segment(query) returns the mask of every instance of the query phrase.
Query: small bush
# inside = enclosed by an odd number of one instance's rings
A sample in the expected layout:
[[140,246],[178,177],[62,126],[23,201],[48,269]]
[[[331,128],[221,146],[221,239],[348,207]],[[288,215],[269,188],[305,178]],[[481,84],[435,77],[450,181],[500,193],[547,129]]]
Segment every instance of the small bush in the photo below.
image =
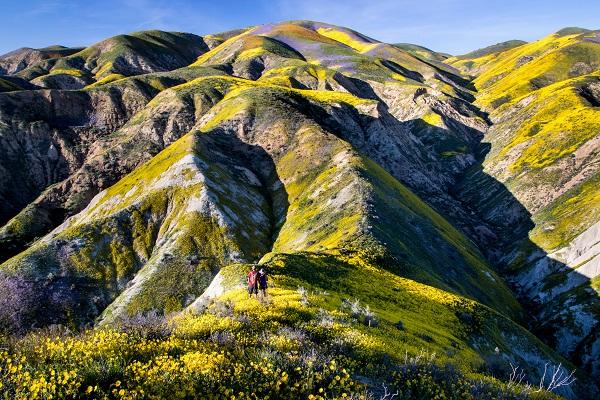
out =
[[119,329],[128,333],[141,335],[145,337],[158,338],[164,338],[171,334],[172,328],[169,323],[169,318],[163,315],[156,310],[150,310],[150,311],[129,316],[120,319],[115,325]]
[[21,333],[29,328],[29,313],[37,299],[37,293],[32,282],[21,277],[17,276],[11,276],[4,274],[0,274],[0,313],[0,333],[8,334],[9,333]]
[[370,327],[376,327],[378,324],[376,317],[368,305],[364,307],[360,305],[360,301],[356,299],[352,301],[348,299],[344,299],[341,305],[342,311],[348,311],[352,317],[358,321]]
[[229,301],[221,301],[217,300],[212,303],[208,310],[212,315],[219,317],[231,317],[234,315],[233,308],[233,304]]
[[402,331],[405,330],[405,327],[403,322],[402,321],[398,321],[395,325],[395,326],[397,329]]
[[308,293],[306,289],[302,286],[297,287],[297,291],[300,296],[300,303],[305,306],[308,306],[309,302],[308,301]]

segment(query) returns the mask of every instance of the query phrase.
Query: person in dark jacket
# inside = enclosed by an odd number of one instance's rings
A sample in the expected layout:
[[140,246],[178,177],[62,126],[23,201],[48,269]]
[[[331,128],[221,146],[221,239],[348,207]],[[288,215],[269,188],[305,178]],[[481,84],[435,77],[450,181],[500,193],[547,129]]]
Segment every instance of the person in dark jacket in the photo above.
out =
[[258,283],[257,281],[259,273],[256,270],[256,266],[253,265],[250,272],[249,272],[247,276],[248,292],[251,299],[253,293],[254,294],[258,297]]
[[266,299],[267,292],[266,294],[267,286],[267,282],[268,278],[265,270],[261,268],[259,272],[258,273],[258,282],[259,290],[261,291],[263,300],[265,297]]

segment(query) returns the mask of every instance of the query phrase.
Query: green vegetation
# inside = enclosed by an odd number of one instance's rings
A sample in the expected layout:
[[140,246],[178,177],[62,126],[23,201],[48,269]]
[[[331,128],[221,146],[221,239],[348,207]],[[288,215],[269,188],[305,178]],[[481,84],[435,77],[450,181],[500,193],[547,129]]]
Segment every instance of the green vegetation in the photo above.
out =
[[474,51],[461,56],[456,56],[460,59],[472,58],[479,58],[489,54],[502,52],[526,44],[527,42],[520,40],[511,40],[503,42],[480,49]]
[[16,84],[8,80],[1,78],[0,79],[0,92],[5,92],[18,90],[22,90],[23,89]]
[[46,52],[50,52],[58,57],[35,64],[19,72],[19,76],[28,79],[39,78],[45,81],[47,76],[64,74],[75,77],[85,77],[97,81],[90,85],[103,84],[114,81],[121,76],[139,75],[146,72],[171,70],[189,65],[197,55],[206,50],[206,46],[200,37],[191,34],[174,32],[150,31],[144,31],[125,35],[119,35],[83,49],[40,49]]
[[482,73],[478,75],[474,81],[477,87],[485,90],[478,98],[477,103],[485,107],[489,107],[491,101],[501,96],[508,96],[512,101],[538,88],[535,82],[542,77],[546,77],[546,82],[541,84],[545,86],[569,78],[578,73],[572,68],[576,60],[590,66],[586,73],[592,72],[600,66],[600,50],[598,45],[592,42],[582,41],[577,34],[561,36],[554,34],[538,41],[519,46],[505,52]]
[[364,53],[372,49],[379,44],[377,42],[365,40],[365,38],[358,34],[353,32],[349,32],[338,28],[318,28],[316,30],[319,34],[337,41],[346,45],[356,50],[361,53]]
[[549,249],[557,249],[568,243],[579,234],[592,225],[600,218],[600,173],[597,172],[594,176],[590,177],[586,181],[563,194],[547,207],[536,214],[536,226],[530,235],[531,239],[542,248]]
[[84,73],[80,70],[73,68],[54,68],[50,71],[50,75],[60,74],[64,74],[73,76],[78,77],[84,76]]
[[[598,189],[597,142],[600,129],[597,97],[600,63],[600,46],[597,42],[597,32],[578,28],[567,28],[531,43],[496,47],[447,60],[454,66],[471,75],[478,91],[475,104],[488,112],[492,123],[483,140],[491,146],[484,162],[484,172],[501,182],[508,190],[485,193],[488,184],[482,179],[466,180],[465,187],[478,187],[480,192],[469,198],[481,203],[478,212],[487,216],[492,224],[505,224],[499,217],[511,200],[520,202],[515,209],[504,214],[509,221],[521,213],[520,221],[531,219],[531,228],[513,235],[518,223],[506,224],[505,254],[512,254],[504,259],[523,300],[539,310],[539,319],[532,328],[540,337],[546,338],[566,355],[592,365],[591,344],[597,342],[598,336],[586,329],[586,324],[598,322],[598,278],[590,274],[590,267],[597,256],[592,239],[574,240],[598,222],[600,199]],[[570,341],[581,343],[571,347],[564,345]],[[572,271],[580,269],[582,275]]]
[[[526,169],[536,169],[543,168],[572,153],[586,142],[595,136],[600,128],[600,122],[597,117],[598,111],[590,106],[584,98],[579,95],[578,88],[583,82],[592,80],[600,75],[596,73],[588,77],[582,78],[575,78],[557,83],[536,91],[528,101],[529,104],[522,108],[521,115],[529,117],[518,128],[509,142],[505,144],[500,152],[487,162],[493,162],[504,157],[515,148],[527,142],[527,147],[523,149],[513,163],[509,167],[511,171],[517,174]],[[520,99],[502,106],[503,110],[518,102]]]
[[85,87],[85,89],[90,89],[109,83],[117,81],[121,79],[125,78],[125,76],[120,74],[113,73],[113,74],[108,75],[101,79]]
[[[577,28],[567,28],[535,42],[520,45],[497,54],[479,55],[469,58],[465,57],[457,61],[451,60],[452,64],[469,59],[475,63],[480,72],[474,81],[480,92],[476,103],[492,111],[490,116],[496,121],[489,134],[493,144],[485,165],[504,165],[503,178],[509,187],[519,195],[532,187],[545,185],[552,187],[569,177],[557,173],[556,168],[563,168],[579,149],[583,148],[595,138],[600,128],[597,109],[581,94],[581,87],[597,81],[600,67],[600,46],[595,42],[584,40],[588,31]],[[536,226],[530,234],[531,239],[545,250],[551,251],[565,245],[595,222],[597,195],[592,188],[596,179],[588,174],[588,178],[549,203],[537,205],[534,218]]]
[[442,62],[451,56],[450,55],[443,53],[436,52],[432,50],[422,46],[409,43],[394,43],[394,46],[406,51],[419,58],[424,60]]
[[[213,301],[203,314],[182,313],[167,322],[150,314],[141,315],[113,328],[88,331],[76,336],[35,333],[10,344],[0,360],[4,394],[16,398],[44,398],[50,396],[77,398],[152,398],[168,396],[172,398],[259,398],[270,397],[345,398],[352,396],[363,398],[382,389],[381,383],[404,399],[424,397],[476,399],[485,396],[489,398],[521,398],[529,392],[524,386],[509,384],[482,374],[490,366],[468,345],[468,337],[484,333],[499,317],[488,309],[447,293],[394,276],[352,255],[274,254],[265,259],[263,265],[270,271],[274,285],[267,301],[249,300],[244,290],[234,288]],[[241,280],[247,266],[237,265],[225,268]],[[552,399],[556,397],[547,392],[538,392],[533,398]],[[361,299],[368,299],[370,308],[360,308]],[[501,351],[510,353],[511,347],[507,346]]]

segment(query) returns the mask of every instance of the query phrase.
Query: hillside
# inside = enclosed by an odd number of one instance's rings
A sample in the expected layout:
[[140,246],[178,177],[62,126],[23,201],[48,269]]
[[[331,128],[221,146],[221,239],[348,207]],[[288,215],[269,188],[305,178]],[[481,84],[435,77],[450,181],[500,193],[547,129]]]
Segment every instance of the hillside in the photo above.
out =
[[30,48],[21,48],[0,56],[0,74],[5,75],[13,75],[27,68],[44,60],[55,59],[65,57],[75,53],[81,50],[80,48],[69,48],[58,45],[38,49]]
[[[497,398],[595,398],[598,372],[597,300],[594,283],[577,280],[577,276],[593,273],[597,251],[596,135],[598,46],[593,32],[557,34],[533,43],[498,47],[464,56],[481,66],[474,81],[460,74],[454,59],[415,45],[388,45],[349,29],[312,21],[291,21],[208,35],[150,31],[117,36],[69,54],[38,60],[0,75],[0,172],[0,263],[0,326],[7,349],[0,364],[4,394],[18,399],[44,396],[137,398],[206,396],[252,398],[383,396],[385,386],[404,397]],[[252,264],[269,271],[272,287],[266,300],[247,299],[243,280]],[[550,366],[566,376],[578,366],[577,381],[549,393],[544,370]],[[544,117],[559,112],[578,138],[565,137]],[[553,81],[543,87],[513,83],[542,69]],[[545,123],[524,141],[520,139],[536,118]],[[569,76],[569,64],[585,63],[577,76]],[[518,366],[525,376],[517,383],[510,367]],[[254,394],[245,392],[249,381],[259,382]],[[524,56],[534,57],[520,69],[514,65]],[[540,143],[552,143],[554,151],[547,154]],[[499,94],[511,97],[498,106]],[[66,373],[57,385],[54,375]]]
[[[539,331],[549,334],[554,345],[564,354],[590,364],[598,372],[597,354],[590,354],[598,339],[595,327],[598,320],[598,227],[600,204],[598,159],[600,108],[597,99],[600,82],[600,32],[567,28],[540,40],[498,53],[492,59],[476,58],[472,61],[481,67],[481,73],[473,80],[479,92],[476,104],[488,111],[492,124],[484,139],[490,143],[490,149],[483,164],[484,171],[503,183],[531,215],[533,225],[528,237],[509,243],[500,261],[510,273],[522,296],[537,310],[538,320],[534,325]],[[472,194],[492,220],[501,221],[506,218],[498,207],[499,200]]]
[[395,43],[394,46],[406,51],[417,57],[425,58],[425,60],[442,62],[451,57],[449,54],[437,52],[425,47],[414,44],[408,43]]
[[508,41],[502,42],[479,49],[473,51],[463,55],[451,56],[446,59],[446,63],[461,70],[464,73],[471,75],[478,75],[481,70],[485,68],[488,64],[493,62],[503,52],[528,43],[521,40],[510,40]]

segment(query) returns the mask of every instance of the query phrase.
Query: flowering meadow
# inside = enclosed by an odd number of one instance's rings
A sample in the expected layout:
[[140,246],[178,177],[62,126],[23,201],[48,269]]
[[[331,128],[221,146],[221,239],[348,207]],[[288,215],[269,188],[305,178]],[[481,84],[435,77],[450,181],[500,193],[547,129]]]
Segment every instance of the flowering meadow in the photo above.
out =
[[[209,304],[202,313],[186,312],[165,316],[149,311],[115,325],[73,332],[57,327],[34,331],[22,337],[2,337],[0,355],[0,397],[7,399],[164,399],[380,399],[514,399],[529,398],[552,399],[555,395],[543,391],[532,395],[522,386],[503,381],[454,362],[450,354],[442,351],[443,337],[433,332],[416,337],[411,332],[411,322],[407,313],[406,325],[383,318],[360,301],[341,298],[337,293],[300,286],[294,268],[282,262],[279,266],[286,276],[277,274],[278,265],[276,260],[270,266],[276,283],[266,298],[249,298],[245,289],[235,285]],[[337,286],[335,276],[327,278],[331,289],[347,292],[353,288]],[[455,345],[463,358],[467,358],[472,350]],[[422,304],[419,313],[429,319],[426,304]],[[321,273],[334,274],[340,273],[332,268]],[[318,268],[316,263],[304,267]],[[362,269],[372,275],[376,272]]]

